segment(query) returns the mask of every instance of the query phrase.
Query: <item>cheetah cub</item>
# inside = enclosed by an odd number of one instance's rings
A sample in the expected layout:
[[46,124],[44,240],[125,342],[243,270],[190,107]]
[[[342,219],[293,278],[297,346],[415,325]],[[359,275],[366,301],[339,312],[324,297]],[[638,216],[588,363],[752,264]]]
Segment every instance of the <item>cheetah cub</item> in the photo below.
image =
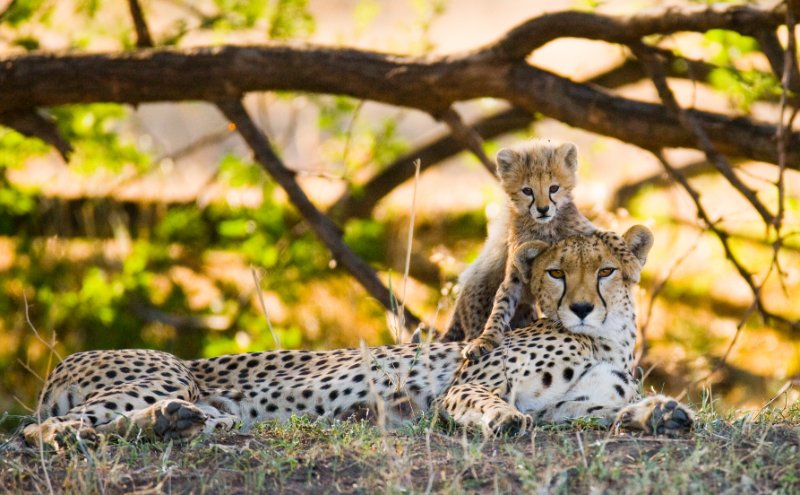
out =
[[598,229],[579,212],[573,202],[571,192],[576,185],[577,149],[573,143],[554,144],[549,140],[534,140],[515,148],[500,150],[497,156],[497,172],[502,186],[507,195],[507,206],[490,228],[483,250],[478,257],[458,278],[462,289],[457,299],[455,311],[448,328],[440,341],[447,342],[475,339],[464,349],[464,357],[474,360],[496,348],[501,342],[505,328],[515,328],[528,325],[534,319],[533,298],[529,289],[523,284],[510,255],[522,244],[535,240],[553,243],[575,234],[591,234]]

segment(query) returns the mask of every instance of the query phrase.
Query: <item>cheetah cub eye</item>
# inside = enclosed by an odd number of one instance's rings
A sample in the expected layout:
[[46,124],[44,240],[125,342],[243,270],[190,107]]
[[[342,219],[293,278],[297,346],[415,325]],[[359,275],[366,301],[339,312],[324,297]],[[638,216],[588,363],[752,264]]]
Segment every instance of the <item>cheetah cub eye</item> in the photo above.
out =
[[549,189],[550,194],[553,194],[557,192],[560,188],[560,186],[558,185],[551,185]]
[[532,188],[526,186],[521,190],[524,195],[531,197],[533,197],[534,194]]

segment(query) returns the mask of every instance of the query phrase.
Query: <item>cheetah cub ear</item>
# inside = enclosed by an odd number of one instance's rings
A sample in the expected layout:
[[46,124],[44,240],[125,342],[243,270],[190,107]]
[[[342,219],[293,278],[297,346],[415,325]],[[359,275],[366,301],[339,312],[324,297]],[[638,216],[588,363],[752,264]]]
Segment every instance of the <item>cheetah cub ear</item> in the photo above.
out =
[[502,179],[510,174],[517,167],[517,163],[521,160],[521,158],[518,152],[512,149],[504,148],[499,151],[496,156],[497,172],[498,177]]
[[516,248],[513,257],[513,262],[516,269],[524,283],[530,283],[533,260],[551,246],[548,243],[543,241],[536,240],[523,243]]
[[578,153],[576,145],[570,142],[566,142],[559,146],[556,151],[556,155],[560,162],[565,164],[568,170],[574,173],[578,169],[577,153]]

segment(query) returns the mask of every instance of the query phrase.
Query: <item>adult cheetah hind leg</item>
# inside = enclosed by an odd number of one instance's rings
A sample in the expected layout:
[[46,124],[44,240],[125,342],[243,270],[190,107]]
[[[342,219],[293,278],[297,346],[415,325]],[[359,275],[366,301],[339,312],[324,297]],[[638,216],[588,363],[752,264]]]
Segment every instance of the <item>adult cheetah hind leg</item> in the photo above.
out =
[[42,443],[57,450],[64,450],[76,445],[82,445],[92,448],[99,444],[101,439],[107,435],[112,434],[133,440],[140,436],[158,440],[185,440],[194,437],[204,429],[207,416],[200,408],[187,401],[179,399],[165,399],[142,409],[133,411],[124,415],[120,413],[108,422],[92,425],[90,420],[91,404],[79,406],[66,415],[49,418],[41,423],[28,425],[23,431],[23,437],[29,445],[38,446]]
[[530,431],[533,425],[533,418],[521,412],[517,408],[483,385],[474,383],[452,385],[440,400],[439,404],[445,414],[455,420],[459,425],[479,427],[486,436],[515,436],[524,434]]
[[650,434],[673,436],[689,432],[693,427],[695,420],[695,413],[687,406],[680,403],[673,398],[661,395],[655,395],[643,399],[620,410],[615,421],[622,429],[640,430]]
[[191,402],[179,399],[164,399],[144,409],[138,410],[127,416],[120,416],[107,425],[98,425],[97,430],[102,433],[111,432],[126,436],[131,432],[140,432],[151,438],[162,440],[182,440],[191,439],[204,430],[208,416],[201,409]]

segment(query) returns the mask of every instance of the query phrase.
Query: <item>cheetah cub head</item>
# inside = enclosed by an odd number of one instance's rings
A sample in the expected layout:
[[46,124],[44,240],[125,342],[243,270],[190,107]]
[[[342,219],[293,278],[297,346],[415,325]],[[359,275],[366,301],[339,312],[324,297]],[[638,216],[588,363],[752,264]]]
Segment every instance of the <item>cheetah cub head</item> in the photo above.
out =
[[533,241],[521,244],[515,252],[514,262],[524,281],[529,284],[542,312],[548,317],[560,320],[567,330],[592,336],[608,336],[608,328],[622,328],[635,317],[631,289],[639,280],[640,273],[653,242],[653,235],[645,226],[638,225],[629,229],[622,237],[612,232],[600,232],[585,236],[575,236],[564,239],[551,246],[541,241]]
[[553,220],[560,208],[572,202],[571,192],[576,184],[577,156],[577,148],[573,143],[553,144],[548,140],[534,140],[515,148],[501,149],[496,156],[497,172],[502,185],[517,213],[531,216],[535,222],[544,224]]

